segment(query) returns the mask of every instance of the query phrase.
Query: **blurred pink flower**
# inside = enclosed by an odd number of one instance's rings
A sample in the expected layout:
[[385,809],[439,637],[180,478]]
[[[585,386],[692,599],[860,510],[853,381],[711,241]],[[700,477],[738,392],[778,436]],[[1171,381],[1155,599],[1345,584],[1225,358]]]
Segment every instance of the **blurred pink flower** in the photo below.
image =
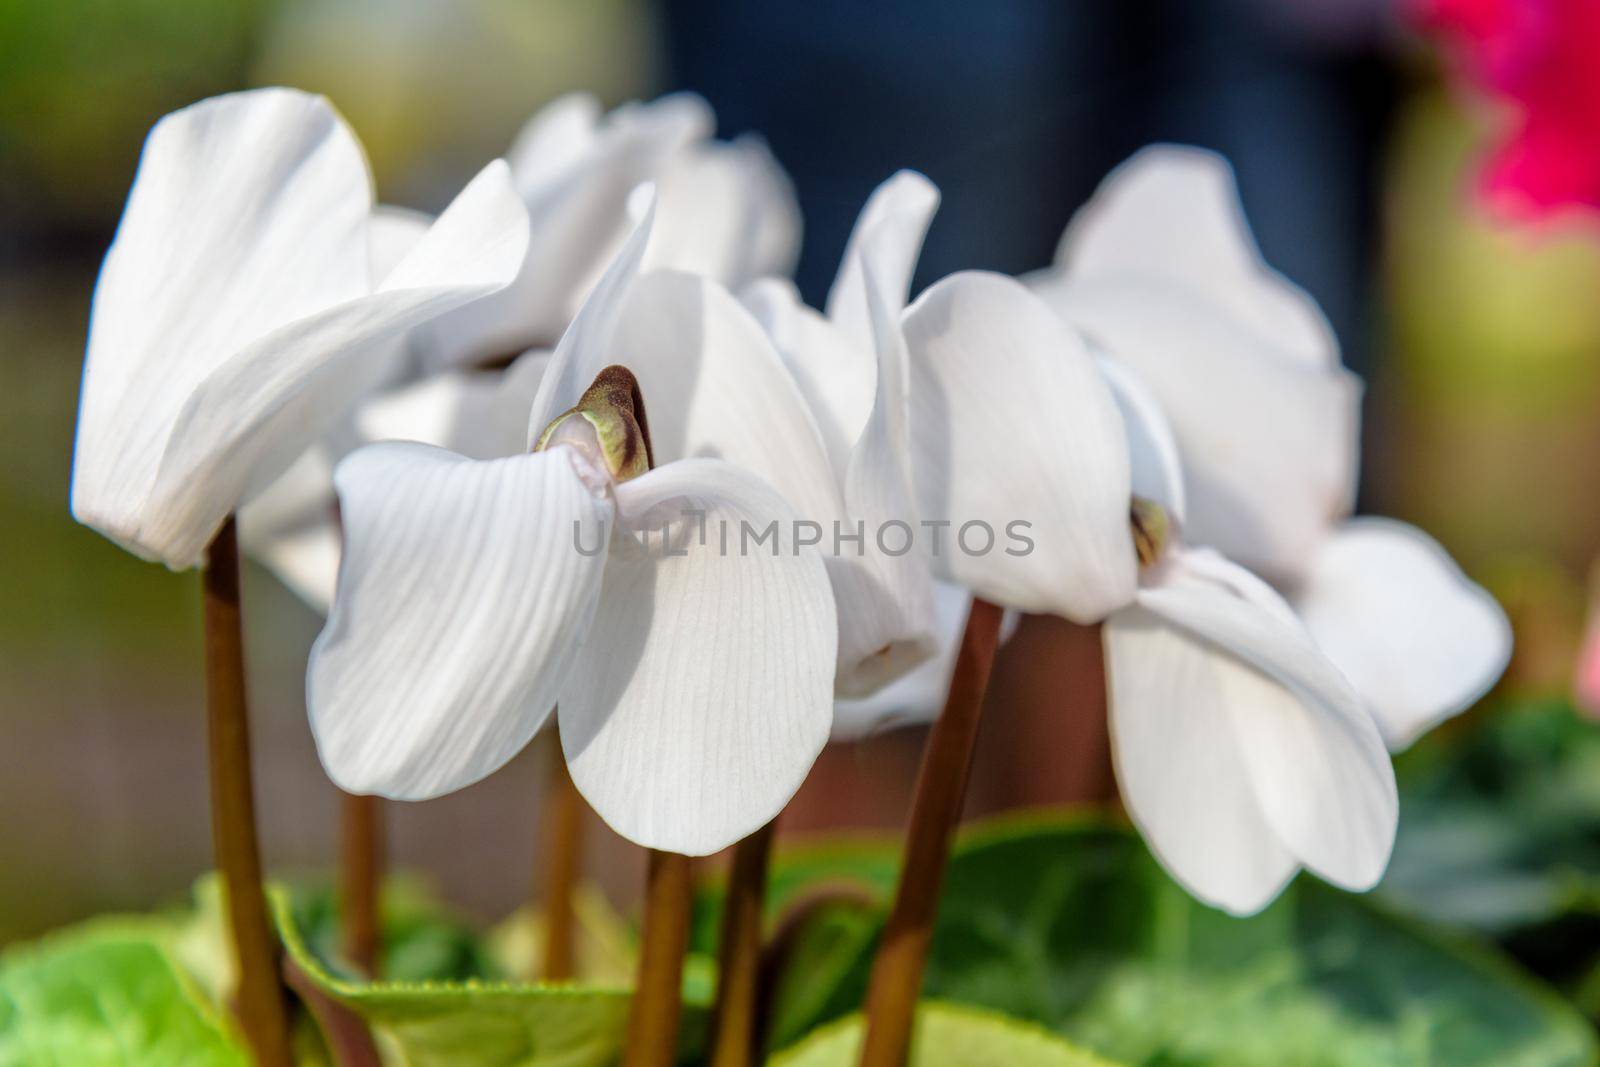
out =
[[1523,218],[1540,217],[1574,205],[1600,207],[1600,65],[1594,58],[1600,50],[1600,4],[1593,0],[1411,0],[1419,23],[1446,41],[1461,76],[1477,88],[1505,102],[1512,116],[1509,136],[1492,152],[1482,177],[1484,195],[1496,212]]
[[1588,612],[1575,671],[1573,694],[1577,706],[1592,719],[1600,719],[1600,566],[1591,572]]

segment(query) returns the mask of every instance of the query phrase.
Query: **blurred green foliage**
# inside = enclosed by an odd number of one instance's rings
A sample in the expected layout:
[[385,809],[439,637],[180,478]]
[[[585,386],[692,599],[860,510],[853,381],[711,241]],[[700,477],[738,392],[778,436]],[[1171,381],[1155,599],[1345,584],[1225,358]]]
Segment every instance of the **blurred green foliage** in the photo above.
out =
[[100,227],[118,214],[145,131],[160,114],[209,95],[241,86],[261,29],[276,5],[269,0],[0,0],[0,194],[14,211],[33,221],[44,216],[66,225]]

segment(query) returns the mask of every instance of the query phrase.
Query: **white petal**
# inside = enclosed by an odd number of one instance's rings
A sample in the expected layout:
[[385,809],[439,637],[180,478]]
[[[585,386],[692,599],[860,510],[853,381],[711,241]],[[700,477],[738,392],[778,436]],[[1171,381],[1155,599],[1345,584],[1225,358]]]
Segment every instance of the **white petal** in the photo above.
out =
[[522,255],[526,234],[524,211],[511,190],[505,164],[496,161],[478,175],[387,277],[377,292],[283,326],[244,348],[194,388],[173,427],[154,490],[156,505],[141,534],[173,566],[191,565],[228,512],[279,475],[295,456],[383,372],[390,342],[421,321],[497,290],[511,277]]
[[347,546],[333,611],[312,652],[307,679],[308,708],[320,755],[330,777],[345,791],[419,800],[457,790],[493,772],[527,743],[556,703],[592,620],[606,554],[584,552],[603,542],[613,508],[589,490],[574,466],[582,461],[568,448],[480,463],[423,444],[391,443],[362,448],[341,462],[336,474]]
[[[793,795],[826,741],[831,720],[836,623],[827,577],[816,553],[794,551],[791,534],[792,511],[773,490],[732,465],[712,460],[687,460],[667,465],[617,487],[618,505],[631,529],[673,527],[673,555],[664,554],[658,532],[648,551],[613,549],[591,635],[560,698],[561,739],[576,786],[614,830],[643,847],[699,856],[724,848],[771,820]],[[741,551],[741,521],[760,531],[777,522],[777,555],[753,543]],[[685,508],[702,509],[704,527]],[[721,550],[722,530],[728,529],[728,551]]]
[[1325,317],[1309,295],[1266,265],[1248,228],[1230,165],[1218,154],[1191,147],[1158,145],[1146,147],[1113,171],[1070,225],[1058,249],[1057,262],[1075,280],[1155,276],[1183,284],[1212,301],[1283,355],[1316,367],[1338,368],[1338,344]]
[[1190,550],[1170,557],[1152,585],[1140,590],[1139,606],[1212,647],[1208,675],[1192,673],[1170,713],[1182,714],[1199,700],[1214,700],[1224,709],[1263,816],[1284,847],[1309,869],[1345,889],[1369,889],[1381,877],[1391,851],[1398,813],[1394,776],[1382,739],[1359,695],[1323,655],[1280,597],[1254,576],[1210,552]]
[[718,142],[688,146],[665,165],[658,180],[659,207],[657,224],[646,259],[646,269],[667,268],[702,275],[734,288],[761,277],[791,273],[798,258],[801,226],[799,206],[792,182],[760,138],[745,137],[730,143]]
[[1275,898],[1299,866],[1266,821],[1223,701],[1229,697],[1228,680],[1249,671],[1208,643],[1136,604],[1109,617],[1103,628],[1109,697],[1109,724],[1119,788],[1128,813],[1166,870],[1200,901],[1239,914],[1253,914]]
[[781,492],[801,517],[826,524],[842,512],[843,503],[818,432],[805,401],[759,324],[732,295],[713,281],[673,270],[642,274],[634,283],[605,349],[591,348],[578,376],[586,385],[606,364],[621,363],[636,374],[647,413],[656,465],[691,457],[721,458],[751,472]]
[[[972,598],[966,589],[947,583],[939,582],[934,585],[935,633],[938,649],[935,655],[869,696],[857,699],[840,699],[835,702],[832,741],[851,741],[900,726],[931,722],[939,713],[944,705]],[[1002,643],[1010,639],[1020,622],[1019,614],[1008,611],[1003,618],[1000,639]]]
[[527,200],[537,198],[547,184],[558,179],[569,167],[578,162],[594,143],[602,113],[600,102],[589,92],[572,92],[557,98],[542,107],[519,131],[506,155],[514,176],[519,193]]
[[744,304],[759,321],[780,354],[810,408],[824,442],[838,482],[843,483],[851,452],[872,410],[876,386],[876,362],[854,349],[843,333],[826,316],[804,304],[792,282],[776,279],[765,279],[746,288],[740,295]]
[[563,133],[551,129],[533,140],[534,146],[561,144],[557,153],[565,162],[529,171],[528,152],[515,152],[516,175],[530,214],[530,238],[525,263],[506,290],[466,312],[442,318],[431,331],[423,354],[431,367],[470,364],[535,347],[549,347],[559,336],[627,240],[633,227],[628,210],[629,195],[641,183],[653,180],[670,159],[687,146],[710,135],[715,120],[703,99],[682,93],[646,104],[629,104],[615,110],[600,123],[587,145],[580,145],[579,118],[562,118]]
[[877,372],[872,412],[850,455],[844,482],[845,508],[861,540],[849,553],[840,551],[844,539],[836,537],[829,563],[840,615],[840,665],[835,688],[842,697],[864,697],[938,652],[934,622],[931,544],[920,521],[912,480],[910,452],[908,358],[899,316],[904,302],[884,279],[883,260],[895,258],[893,249],[871,232],[860,245],[857,279],[863,288],[872,331],[871,346]]
[[1346,523],[1325,541],[1291,600],[1320,647],[1364,697],[1391,749],[1399,751],[1444,719],[1469,707],[1497,681],[1509,659],[1513,638],[1505,613],[1486,591],[1469,580],[1439,544],[1417,528],[1387,519],[1361,518]]
[[490,459],[515,455],[525,450],[526,418],[550,357],[548,353],[534,351],[523,354],[503,371],[459,370],[438,374],[402,388],[383,393],[362,404],[355,417],[358,432],[365,441],[407,440],[436,445],[475,459]]
[[[198,385],[250,343],[283,326],[360,297],[369,290],[367,229],[372,197],[365,160],[352,133],[322,98],[290,90],[269,89],[216,97],[166,116],[151,131],[115,242],[106,258],[96,290],[80,408],[73,481],[73,514],[147,558],[163,558],[176,567],[191,564],[198,553],[150,530],[160,508],[150,500],[173,424]],[[212,531],[185,531],[202,542]]]
[[638,275],[654,222],[654,199],[652,195],[628,238],[564,332],[543,375],[530,415],[526,442],[531,446],[554,417],[572,407],[591,383],[596,371],[618,360],[611,341],[629,293]]
[[377,205],[369,221],[368,244],[371,281],[374,289],[412,252],[436,220],[426,213],[391,205]]
[[1097,352],[1095,360],[1115,399],[1128,436],[1132,490],[1135,495],[1158,504],[1182,527],[1186,516],[1186,500],[1180,456],[1172,430],[1159,404],[1131,367],[1110,355]]
[[1282,357],[1196,290],[1137,278],[1129,281],[1083,281],[1041,291],[1057,310],[1095,344],[1129,364],[1159,402],[1174,430],[1184,465],[1188,540],[1211,546],[1277,580],[1296,577],[1322,537],[1353,506],[1357,465],[1361,381],[1347,372]]
[[312,610],[326,616],[333,600],[341,547],[340,531],[335,516],[337,503],[333,483],[333,463],[328,449],[320,444],[308,449],[270,486],[241,509],[238,516],[239,543],[250,556],[266,567]]
[[[913,441],[919,505],[925,518],[949,521],[954,535],[967,523],[986,523],[995,532],[995,547],[981,555],[949,543],[934,562],[941,575],[997,602],[1025,611],[1054,613],[1079,622],[1094,622],[1133,599],[1137,564],[1129,526],[1130,478],[1128,443],[1114,399],[1081,340],[1019,283],[999,275],[964,271],[931,286],[906,314],[905,329],[912,355]],[[971,527],[968,549],[984,544],[982,526]]]
[[848,242],[837,277],[826,301],[827,316],[836,323],[857,351],[870,351],[873,344],[873,326],[862,277],[864,254],[870,245],[876,258],[884,297],[896,312],[908,301],[912,278],[925,234],[939,203],[939,190],[926,177],[911,171],[900,171],[879,186],[862,209]]

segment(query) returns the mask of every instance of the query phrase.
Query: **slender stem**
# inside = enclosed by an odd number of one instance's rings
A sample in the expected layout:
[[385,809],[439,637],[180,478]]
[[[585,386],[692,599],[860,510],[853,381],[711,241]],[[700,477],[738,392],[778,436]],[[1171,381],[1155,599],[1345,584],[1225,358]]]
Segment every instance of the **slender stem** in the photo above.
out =
[[340,792],[341,844],[340,873],[343,949],[345,957],[366,976],[377,977],[381,964],[381,887],[385,865],[383,800],[374,796],[349,794]]
[[638,978],[630,1012],[622,1067],[671,1067],[677,1061],[681,1000],[682,969],[687,946],[692,891],[691,862],[687,856],[651,850],[649,856]]
[[762,916],[769,862],[776,826],[776,819],[735,844],[720,930],[717,991],[712,1028],[710,1067],[747,1067],[759,1057],[755,1045],[762,939]]
[[234,522],[231,516],[210,544],[202,574],[211,807],[214,853],[224,882],[232,938],[239,969],[237,1010],[240,1022],[260,1067],[292,1067],[286,1000],[278,969],[278,947],[269,923],[256,830],[243,654],[238,547]]
[[371,1033],[361,1018],[318,986],[292,959],[286,957],[284,963],[284,978],[306,1006],[322,1033],[334,1067],[383,1067]]
[[558,733],[553,728],[549,738],[550,759],[545,791],[545,821],[542,866],[544,879],[543,900],[545,942],[542,975],[545,981],[571,980],[576,973],[574,896],[582,859],[584,803],[571,779]]
[[866,1002],[866,1032],[860,1062],[863,1067],[903,1067],[906,1061],[947,858],[964,799],[983,701],[997,645],[1002,610],[985,600],[973,600],[944,709],[932,727],[917,780],[904,855],[893,906],[874,959]]

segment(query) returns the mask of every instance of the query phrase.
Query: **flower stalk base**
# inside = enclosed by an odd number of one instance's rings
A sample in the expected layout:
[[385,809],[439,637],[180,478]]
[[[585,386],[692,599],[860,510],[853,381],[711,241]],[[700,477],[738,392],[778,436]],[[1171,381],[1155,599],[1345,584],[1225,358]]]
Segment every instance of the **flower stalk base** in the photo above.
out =
[[735,844],[720,927],[717,992],[713,1020],[709,1067],[746,1067],[760,1060],[755,1045],[758,1035],[757,1019],[762,946],[762,917],[769,863],[776,825],[775,820]]
[[550,759],[545,791],[545,813],[544,846],[539,865],[543,875],[544,950],[541,975],[544,981],[572,980],[576,975],[576,945],[574,896],[581,866],[584,802],[571,779],[558,734],[552,729],[549,738]]
[[968,617],[945,706],[931,730],[916,784],[903,861],[893,905],[874,959],[865,1006],[866,1030],[860,1062],[863,1067],[904,1067],[907,1055],[946,864],[966,792],[983,701],[998,644],[1002,608],[975,597]]
[[692,894],[691,859],[684,855],[651,850],[649,857],[638,975],[630,1011],[622,1067],[671,1067],[677,1062],[683,962],[686,954]]
[[228,921],[239,970],[236,1004],[238,1018],[260,1067],[292,1067],[286,999],[278,968],[278,947],[269,922],[256,829],[243,653],[238,546],[234,520],[230,517],[210,544],[202,574],[211,811],[214,852],[224,883]]
[[370,978],[378,977],[381,964],[381,888],[385,866],[383,799],[375,796],[340,793],[341,846],[340,867],[340,892],[343,951],[347,960]]

